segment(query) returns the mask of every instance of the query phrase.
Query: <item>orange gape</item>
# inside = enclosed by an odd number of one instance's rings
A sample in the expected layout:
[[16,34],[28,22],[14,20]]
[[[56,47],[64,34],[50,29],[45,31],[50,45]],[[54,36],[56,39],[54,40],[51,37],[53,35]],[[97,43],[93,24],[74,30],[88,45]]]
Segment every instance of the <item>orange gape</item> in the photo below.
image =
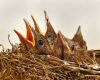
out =
[[26,27],[26,33],[27,31],[26,35],[26,39],[32,42],[34,42],[32,32],[31,31],[29,22],[25,19],[24,20]]
[[19,38],[19,39],[24,46],[29,49],[29,48],[33,48],[34,47],[34,43],[28,40],[21,35],[18,31],[14,30],[14,31],[17,35]]
[[30,27],[31,27],[29,23],[25,18],[24,20],[26,27],[26,38],[21,35],[18,31],[14,30],[14,31],[17,35],[19,38],[19,39],[24,46],[29,49],[30,48],[34,48],[35,44],[35,41],[34,41],[32,33]]

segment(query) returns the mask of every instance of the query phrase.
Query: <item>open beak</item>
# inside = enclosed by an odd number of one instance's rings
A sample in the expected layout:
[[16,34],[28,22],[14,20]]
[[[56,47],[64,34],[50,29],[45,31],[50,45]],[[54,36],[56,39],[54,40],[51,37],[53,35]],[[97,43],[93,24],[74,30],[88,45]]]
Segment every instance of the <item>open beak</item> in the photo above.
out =
[[24,20],[26,27],[26,39],[32,42],[34,42],[33,36],[30,28],[31,27],[29,23],[25,18]]
[[57,36],[57,41],[54,46],[54,53],[55,53],[57,54],[53,54],[57,57],[58,57],[63,60],[67,55],[67,53],[71,53],[71,51],[69,47],[67,42],[66,41],[63,37],[60,31],[59,33],[58,31]]
[[20,41],[25,47],[29,49],[30,48],[34,48],[34,43],[28,40],[21,35],[18,31],[14,30],[14,31],[17,35]]
[[21,35],[17,30],[14,30],[14,31],[17,35],[21,43],[27,48],[33,48],[35,45],[35,41],[34,41],[32,33],[30,27],[31,27],[29,23],[25,18],[24,20],[26,27],[26,39],[23,35],[22,37],[22,33]]
[[[61,32],[59,30],[58,35],[58,40],[62,40],[60,41],[62,45],[64,48],[64,50],[62,51],[67,52],[71,52],[71,50],[68,44],[68,43],[64,38]],[[58,44],[60,44],[59,42]]]

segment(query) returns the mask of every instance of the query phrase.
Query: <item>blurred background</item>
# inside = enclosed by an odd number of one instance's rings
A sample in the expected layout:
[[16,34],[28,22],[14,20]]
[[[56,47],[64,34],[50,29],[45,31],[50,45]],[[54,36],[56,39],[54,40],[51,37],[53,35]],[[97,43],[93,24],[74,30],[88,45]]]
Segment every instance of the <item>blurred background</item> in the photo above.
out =
[[56,31],[61,30],[63,34],[65,34],[67,38],[72,38],[76,32],[79,25],[81,25],[82,31],[84,38],[86,41],[89,49],[100,49],[100,0],[0,0],[0,44],[3,44],[5,48],[11,48],[11,47],[8,41],[8,34],[10,34],[10,39],[12,43],[19,43],[18,37],[16,35],[13,31],[13,29],[15,29],[19,31],[25,36],[25,25],[23,21],[23,18],[26,18],[30,22],[32,26],[34,26],[30,16],[31,14],[34,16],[43,32],[45,33],[46,27],[45,28],[44,10],[46,10],[50,19],[50,20]]

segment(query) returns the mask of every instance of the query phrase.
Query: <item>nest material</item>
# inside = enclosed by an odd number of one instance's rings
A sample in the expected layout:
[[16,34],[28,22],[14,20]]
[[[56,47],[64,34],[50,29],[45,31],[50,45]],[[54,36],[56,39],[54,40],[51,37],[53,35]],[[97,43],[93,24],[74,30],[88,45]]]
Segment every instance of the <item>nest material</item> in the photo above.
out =
[[[100,63],[88,65],[86,64],[81,65],[77,64],[76,63],[72,61],[72,63],[70,60],[68,61],[65,60],[65,61],[53,56],[49,55],[39,55],[34,51],[32,50],[28,51],[21,47],[22,48],[18,47],[13,47],[13,49],[12,50],[8,50],[5,52],[1,52],[0,55],[0,80],[100,80],[100,66],[99,68]],[[99,57],[97,60],[100,61]]]

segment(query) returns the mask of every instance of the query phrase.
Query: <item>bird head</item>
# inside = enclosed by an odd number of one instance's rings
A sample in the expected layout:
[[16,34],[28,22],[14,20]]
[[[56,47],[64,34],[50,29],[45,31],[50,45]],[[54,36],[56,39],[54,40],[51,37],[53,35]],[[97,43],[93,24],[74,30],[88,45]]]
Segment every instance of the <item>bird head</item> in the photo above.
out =
[[51,48],[48,41],[45,37],[45,36],[40,33],[39,33],[35,30],[34,30],[33,26],[31,29],[34,35],[35,44],[35,48],[39,50],[37,51],[40,51],[40,54],[51,54],[52,52]]
[[83,50],[87,50],[87,47],[86,42],[83,38],[82,32],[81,31],[81,27],[79,26],[77,31],[72,40],[75,44],[74,46],[78,49],[78,48]]

